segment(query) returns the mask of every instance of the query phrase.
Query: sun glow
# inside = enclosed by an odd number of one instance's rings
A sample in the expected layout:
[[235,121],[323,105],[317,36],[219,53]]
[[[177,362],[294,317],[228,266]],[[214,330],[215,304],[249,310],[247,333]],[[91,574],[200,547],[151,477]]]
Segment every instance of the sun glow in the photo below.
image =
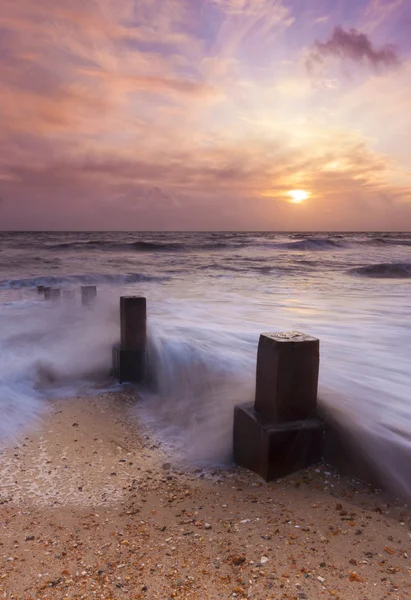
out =
[[298,204],[303,202],[309,198],[311,196],[310,192],[303,190],[290,190],[287,194],[290,198],[289,202],[292,203]]

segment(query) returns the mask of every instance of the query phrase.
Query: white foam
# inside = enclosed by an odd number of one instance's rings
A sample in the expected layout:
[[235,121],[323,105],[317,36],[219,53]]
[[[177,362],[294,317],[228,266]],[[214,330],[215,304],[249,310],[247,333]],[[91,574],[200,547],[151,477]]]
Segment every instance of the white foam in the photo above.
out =
[[[301,263],[294,277],[295,252],[269,255],[264,251],[264,264],[288,266],[287,276],[260,275],[254,272],[224,280],[216,276],[222,272],[213,267],[210,278],[196,266],[207,266],[209,258],[195,254],[190,258],[170,255],[143,259],[147,271],[160,277],[174,268],[177,274],[165,284],[155,280],[138,284],[126,281],[109,291],[101,284],[95,310],[50,308],[38,300],[26,296],[0,305],[0,435],[3,439],[39,414],[47,397],[92,392],[95,380],[106,376],[111,366],[111,347],[119,337],[118,297],[126,292],[147,294],[150,329],[150,354],[155,363],[157,392],[146,392],[140,415],[150,422],[157,435],[172,445],[179,456],[198,462],[223,462],[231,457],[233,405],[254,399],[256,352],[259,334],[264,331],[300,330],[321,339],[320,399],[340,418],[354,427],[365,450],[386,477],[411,495],[407,464],[410,457],[411,405],[409,397],[411,386],[411,310],[408,282],[354,277],[346,272],[358,263],[358,249],[347,248],[331,254],[315,253],[315,270],[301,274]],[[411,261],[410,247],[363,246],[363,264],[382,263],[388,260]],[[263,250],[245,247],[239,260],[260,260]],[[304,253],[302,259],[313,262],[314,254]],[[104,271],[107,259],[105,254],[99,267]],[[235,265],[235,258],[227,256],[223,260]],[[320,259],[326,267],[322,270],[317,264]]]
[[0,305],[0,442],[12,435],[22,427],[41,414],[47,397],[75,396],[80,390],[84,393],[92,390],[99,379],[107,381],[111,365],[111,346],[118,336],[118,316],[113,300],[101,298],[99,302],[91,311],[78,304],[72,307],[61,306],[52,308],[46,301],[32,300]]

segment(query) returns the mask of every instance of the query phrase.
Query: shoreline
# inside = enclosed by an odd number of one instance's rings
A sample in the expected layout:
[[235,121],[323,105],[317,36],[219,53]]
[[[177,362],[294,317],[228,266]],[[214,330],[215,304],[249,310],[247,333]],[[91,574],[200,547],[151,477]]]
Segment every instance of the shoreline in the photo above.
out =
[[322,464],[267,484],[256,475],[238,467],[182,470],[142,425],[129,416],[135,399],[127,390],[83,398],[53,401],[43,419],[0,454],[0,592],[6,599],[141,598],[164,600],[170,598],[213,599],[237,597],[256,600],[320,598],[346,600],[408,600],[411,596],[411,533],[411,521],[407,506],[359,481],[338,475]]

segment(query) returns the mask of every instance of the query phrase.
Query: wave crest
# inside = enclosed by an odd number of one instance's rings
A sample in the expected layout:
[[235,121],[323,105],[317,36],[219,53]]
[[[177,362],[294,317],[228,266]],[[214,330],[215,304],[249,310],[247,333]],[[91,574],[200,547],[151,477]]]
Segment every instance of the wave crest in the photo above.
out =
[[299,240],[287,243],[281,244],[280,247],[284,249],[291,250],[309,251],[314,250],[322,250],[339,249],[345,246],[341,243],[329,238],[306,238],[308,239]]
[[234,242],[216,242],[194,243],[172,242],[141,240],[121,243],[104,240],[89,240],[87,241],[80,241],[66,242],[55,244],[50,244],[46,247],[52,250],[88,250],[138,252],[171,252],[194,251],[203,251],[231,249],[244,247],[245,243],[236,241]]
[[351,274],[368,277],[383,278],[411,278],[411,264],[407,263],[381,263],[379,264],[373,264],[355,268],[349,270]]
[[373,237],[362,242],[361,243],[366,245],[375,246],[411,246],[411,240],[404,238],[396,238],[381,236],[376,236],[378,237]]

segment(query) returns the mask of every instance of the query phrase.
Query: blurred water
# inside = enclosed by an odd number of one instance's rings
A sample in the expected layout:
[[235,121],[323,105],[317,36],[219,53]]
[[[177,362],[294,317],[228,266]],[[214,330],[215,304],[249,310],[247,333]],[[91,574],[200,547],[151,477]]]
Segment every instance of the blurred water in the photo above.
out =
[[[406,466],[410,450],[411,422],[410,310],[411,234],[293,234],[231,233],[193,234],[77,233],[5,234],[0,234],[0,435],[4,439],[40,413],[48,396],[90,393],[106,385],[111,359],[111,346],[119,338],[118,297],[126,292],[148,296],[150,357],[156,366],[156,393],[144,391],[144,401],[138,412],[180,455],[194,462],[221,462],[230,459],[233,405],[253,399],[256,352],[259,333],[269,331],[299,330],[321,338],[320,400],[341,419],[355,426],[366,450],[384,473],[404,489],[411,490]],[[91,312],[77,306],[50,309],[32,291],[39,283],[77,289],[86,282],[99,284],[99,301]]]

